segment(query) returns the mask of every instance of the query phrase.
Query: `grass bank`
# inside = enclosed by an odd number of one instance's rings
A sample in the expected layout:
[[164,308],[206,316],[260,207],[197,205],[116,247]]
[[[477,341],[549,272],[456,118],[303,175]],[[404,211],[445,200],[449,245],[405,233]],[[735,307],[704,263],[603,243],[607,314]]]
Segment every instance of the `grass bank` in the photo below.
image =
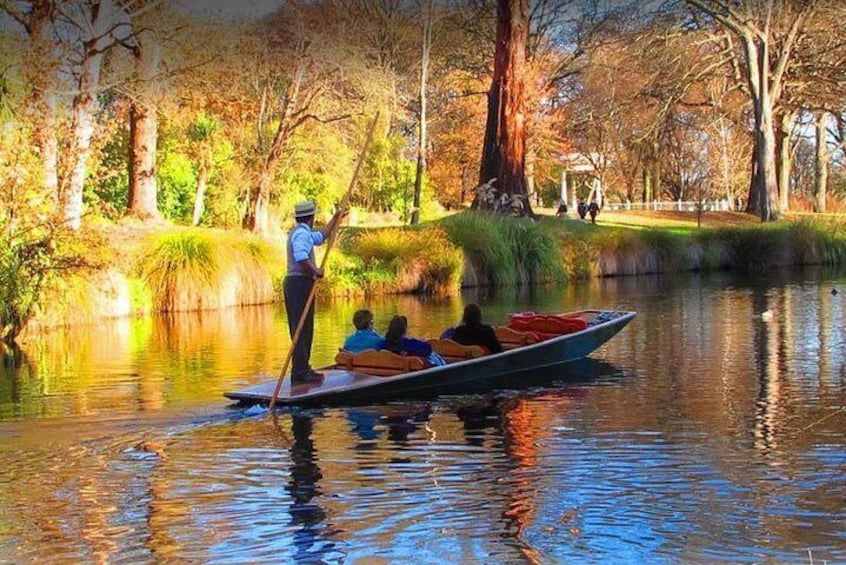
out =
[[63,277],[54,278],[44,290],[28,331],[65,325],[90,323],[99,319],[147,314],[155,312],[212,310],[232,306],[267,303],[278,300],[285,263],[283,247],[242,232],[164,226],[117,225],[100,228],[95,237],[83,236],[98,243],[89,247],[86,255],[99,267]]
[[[318,288],[323,297],[402,293],[454,294],[463,286],[557,283],[593,277],[688,271],[735,270],[758,273],[793,265],[846,265],[846,231],[841,218],[820,219],[805,217],[764,225],[743,214],[710,217],[699,229],[690,216],[605,214],[596,226],[579,220],[542,216],[539,221],[509,219],[491,215],[465,212],[417,227],[344,228],[330,258],[325,281]],[[169,226],[119,225],[105,227],[89,253],[98,269],[55,279],[44,291],[32,328],[90,322],[96,319],[162,311],[204,310],[281,300],[281,284],[285,268],[284,242],[263,240],[245,233]]]
[[562,252],[564,268],[571,279],[599,276],[616,276],[685,271],[734,270],[755,273],[792,266],[807,265],[846,265],[846,231],[840,218],[815,219],[804,216],[794,220],[762,224],[743,214],[724,214],[721,219],[697,228],[695,217],[679,215],[673,218],[661,214],[653,225],[645,221],[633,224],[631,216],[609,214],[601,224],[594,225],[571,219],[542,218],[541,224],[554,233]]

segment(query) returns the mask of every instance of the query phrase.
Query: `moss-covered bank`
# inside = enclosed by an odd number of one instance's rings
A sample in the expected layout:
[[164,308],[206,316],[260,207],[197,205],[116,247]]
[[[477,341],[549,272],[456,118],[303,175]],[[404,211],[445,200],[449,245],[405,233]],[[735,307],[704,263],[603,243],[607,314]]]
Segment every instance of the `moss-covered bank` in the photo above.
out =
[[[846,265],[846,231],[838,221],[801,221],[719,228],[687,229],[607,227],[545,217],[538,222],[465,212],[426,225],[410,228],[350,228],[343,230],[329,261],[328,276],[320,287],[321,294],[332,296],[402,293],[453,294],[463,286],[537,284],[595,277],[686,271],[739,270],[757,272],[797,265]],[[47,291],[30,330],[58,325],[89,322],[99,318],[144,314],[156,311],[190,311],[279,301],[285,265],[284,241],[268,242],[240,232],[168,227],[126,233],[125,228],[106,230],[100,249],[92,249],[107,267],[86,275],[57,280]]]

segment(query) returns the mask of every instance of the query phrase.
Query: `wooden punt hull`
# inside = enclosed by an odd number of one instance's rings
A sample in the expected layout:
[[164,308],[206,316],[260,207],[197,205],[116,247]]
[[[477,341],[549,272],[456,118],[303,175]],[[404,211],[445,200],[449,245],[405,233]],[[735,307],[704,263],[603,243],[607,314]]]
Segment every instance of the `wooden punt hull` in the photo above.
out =
[[[334,405],[388,398],[426,390],[446,391],[471,383],[479,383],[489,380],[501,381],[505,376],[558,365],[584,358],[610,339],[634,318],[635,312],[588,310],[580,313],[591,325],[586,329],[499,353],[393,376],[375,376],[337,368],[333,366],[319,369],[325,376],[321,383],[291,385],[287,379],[276,400],[278,405]],[[273,380],[255,386],[224,393],[225,397],[243,404],[269,404],[277,381]]]

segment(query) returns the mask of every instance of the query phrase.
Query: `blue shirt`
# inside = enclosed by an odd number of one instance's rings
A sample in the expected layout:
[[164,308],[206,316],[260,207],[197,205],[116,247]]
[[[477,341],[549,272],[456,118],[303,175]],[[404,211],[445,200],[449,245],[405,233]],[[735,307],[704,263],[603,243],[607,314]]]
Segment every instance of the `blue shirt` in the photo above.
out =
[[287,250],[287,275],[292,276],[311,276],[311,273],[305,270],[298,262],[310,259],[314,260],[314,245],[321,245],[324,241],[324,237],[321,231],[313,230],[306,223],[297,223],[295,227],[289,232]]
[[383,337],[372,329],[367,329],[363,330],[358,330],[346,338],[343,348],[344,349],[353,353],[358,353],[367,349],[380,349],[384,341]]

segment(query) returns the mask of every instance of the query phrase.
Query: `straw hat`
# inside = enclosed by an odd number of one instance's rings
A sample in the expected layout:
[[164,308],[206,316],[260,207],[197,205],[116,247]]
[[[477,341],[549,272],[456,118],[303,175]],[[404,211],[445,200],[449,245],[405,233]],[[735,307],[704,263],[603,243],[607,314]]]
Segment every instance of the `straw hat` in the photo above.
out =
[[294,217],[298,219],[316,215],[316,204],[312,201],[304,201],[295,204],[294,211]]

